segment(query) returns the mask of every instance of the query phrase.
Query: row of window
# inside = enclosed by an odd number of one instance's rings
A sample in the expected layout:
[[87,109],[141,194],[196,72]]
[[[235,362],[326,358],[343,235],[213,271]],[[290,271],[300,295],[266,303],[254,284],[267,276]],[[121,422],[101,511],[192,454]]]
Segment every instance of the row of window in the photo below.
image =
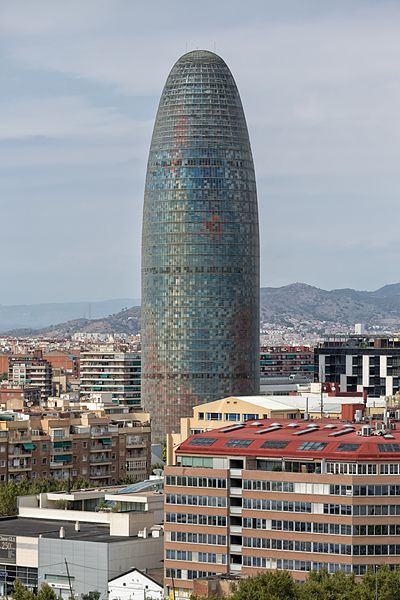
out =
[[221,488],[226,488],[227,484],[226,479],[220,478],[197,477],[185,476],[174,476],[168,475],[166,478],[166,485],[176,486],[195,487]]
[[373,544],[363,545],[341,544],[325,542],[313,542],[297,540],[287,540],[263,538],[243,537],[243,547],[259,548],[266,549],[287,551],[337,554],[351,556],[373,556],[390,555],[395,556],[400,555],[400,544]]
[[227,541],[227,537],[224,535],[210,534],[183,532],[178,532],[172,531],[167,533],[171,542],[175,542],[192,543],[204,544],[219,545],[226,545]]
[[166,503],[170,504],[187,505],[196,506],[219,507],[227,507],[227,497],[202,496],[192,495],[170,494],[166,494]]
[[166,549],[166,560],[179,560],[183,561],[208,563],[221,564],[226,564],[227,560],[227,555],[207,552],[195,552],[183,550],[170,549]]
[[285,512],[293,512],[312,513],[312,503],[308,502],[272,500],[265,500],[250,498],[243,498],[243,508],[255,510],[259,510]]
[[347,485],[329,485],[329,493],[332,495],[361,496],[400,496],[400,485],[353,485],[355,486]]
[[179,580],[183,579],[188,580],[194,580],[194,579],[210,577],[215,576],[215,572],[210,572],[194,570],[189,570],[175,569],[167,568],[165,572],[167,578]]
[[223,516],[191,514],[167,512],[166,515],[166,522],[182,524],[201,525],[210,526],[227,527],[227,517]]
[[370,525],[355,525],[336,523],[327,523],[294,521],[278,520],[271,520],[271,530],[276,531],[290,531],[311,533],[318,534],[338,535],[361,536],[400,536],[400,524]]

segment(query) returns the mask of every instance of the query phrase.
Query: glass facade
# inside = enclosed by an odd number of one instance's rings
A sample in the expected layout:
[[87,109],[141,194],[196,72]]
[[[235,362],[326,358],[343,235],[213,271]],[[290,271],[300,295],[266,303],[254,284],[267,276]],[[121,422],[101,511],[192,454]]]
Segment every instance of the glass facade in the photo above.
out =
[[250,395],[259,392],[259,230],[255,174],[246,122],[238,91],[230,70],[220,57],[209,51],[192,51],[180,58],[170,72],[160,101],[151,144],[146,178],[142,237],[142,404],[152,415],[154,440],[161,440],[167,432],[178,431],[180,417],[191,416],[193,406],[230,395]]

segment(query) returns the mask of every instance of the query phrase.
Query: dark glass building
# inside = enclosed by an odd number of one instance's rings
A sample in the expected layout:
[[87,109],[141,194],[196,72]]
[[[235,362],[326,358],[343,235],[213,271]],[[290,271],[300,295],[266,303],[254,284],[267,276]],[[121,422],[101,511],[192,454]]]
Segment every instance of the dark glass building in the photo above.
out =
[[259,232],[255,175],[247,127],[239,94],[230,70],[222,59],[211,51],[191,51],[181,57],[171,70],[161,97],[150,148],[145,189],[142,238],[142,404],[152,415],[154,440],[160,440],[168,432],[179,430],[179,418],[191,415],[193,405],[232,395],[251,395],[259,392]]

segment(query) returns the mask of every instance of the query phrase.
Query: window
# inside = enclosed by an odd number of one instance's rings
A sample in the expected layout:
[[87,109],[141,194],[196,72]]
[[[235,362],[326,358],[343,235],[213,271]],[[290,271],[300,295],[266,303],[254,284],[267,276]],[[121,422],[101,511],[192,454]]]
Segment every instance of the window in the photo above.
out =
[[215,438],[193,438],[189,443],[189,445],[198,446],[210,446],[216,442],[218,440]]
[[280,449],[282,449],[286,447],[289,443],[289,441],[281,440],[266,440],[261,446],[261,448]]
[[258,415],[259,414],[245,414],[243,415],[243,419],[244,421],[251,420],[257,420],[259,418]]
[[224,444],[225,447],[229,447],[246,448],[252,444],[253,440],[237,439],[231,439]]
[[328,443],[320,442],[311,442],[307,441],[309,442],[303,442],[298,448],[298,450],[316,451],[320,451],[324,449],[327,444]]
[[388,452],[393,453],[397,452],[400,453],[400,444],[389,444],[385,443],[387,444],[378,444],[378,450],[381,452]]
[[42,446],[42,451],[47,451],[48,447],[46,443],[43,443]]
[[352,443],[342,443],[337,446],[336,451],[340,452],[355,451],[360,447],[360,444]]
[[42,463],[43,465],[47,464],[47,458],[45,457],[42,458]]
[[241,419],[240,414],[238,413],[225,413],[225,420],[230,421],[240,421]]

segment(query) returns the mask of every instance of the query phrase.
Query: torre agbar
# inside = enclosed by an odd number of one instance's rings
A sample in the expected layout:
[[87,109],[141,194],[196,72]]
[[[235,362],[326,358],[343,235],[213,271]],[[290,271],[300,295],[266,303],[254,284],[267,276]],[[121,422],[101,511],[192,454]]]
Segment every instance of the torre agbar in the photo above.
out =
[[187,53],[179,59],[170,72],[161,97],[152,138],[146,178],[142,238],[142,404],[151,413],[154,439],[159,442],[167,432],[177,431],[180,417],[190,416],[194,405],[232,395],[250,395],[259,392],[259,230],[255,174],[245,117],[236,84],[226,63],[213,52],[199,50]]

